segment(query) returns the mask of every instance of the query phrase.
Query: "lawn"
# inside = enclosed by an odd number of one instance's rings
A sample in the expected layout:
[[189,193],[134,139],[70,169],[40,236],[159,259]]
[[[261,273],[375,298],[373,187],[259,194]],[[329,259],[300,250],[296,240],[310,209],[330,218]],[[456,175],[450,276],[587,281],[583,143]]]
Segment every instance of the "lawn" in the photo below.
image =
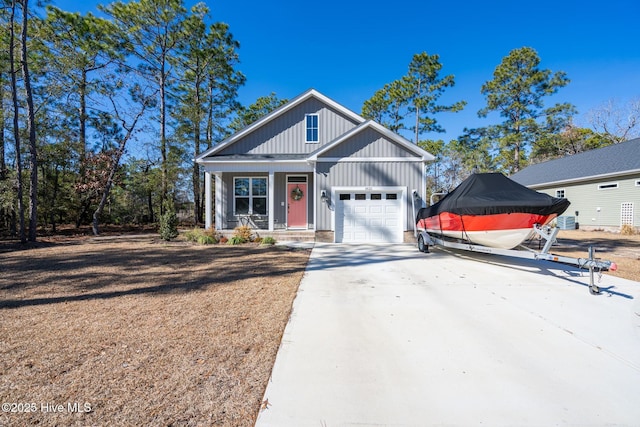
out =
[[274,247],[214,245],[198,246],[181,243],[164,244],[147,237],[137,241],[100,241],[69,239],[61,243],[40,243],[25,248],[12,244],[0,245],[0,400],[3,404],[0,425],[199,425],[250,426],[254,424],[298,286],[307,263],[309,251]]

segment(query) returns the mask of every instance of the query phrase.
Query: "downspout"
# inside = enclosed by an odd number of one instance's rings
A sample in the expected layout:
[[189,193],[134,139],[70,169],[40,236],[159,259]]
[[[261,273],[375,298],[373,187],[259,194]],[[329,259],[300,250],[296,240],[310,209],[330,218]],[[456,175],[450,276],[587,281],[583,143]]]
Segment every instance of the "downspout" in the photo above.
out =
[[415,204],[419,197],[417,190],[413,189],[412,192],[412,207],[413,217],[412,215],[413,221],[414,237],[417,238],[418,233],[417,233],[416,212]]

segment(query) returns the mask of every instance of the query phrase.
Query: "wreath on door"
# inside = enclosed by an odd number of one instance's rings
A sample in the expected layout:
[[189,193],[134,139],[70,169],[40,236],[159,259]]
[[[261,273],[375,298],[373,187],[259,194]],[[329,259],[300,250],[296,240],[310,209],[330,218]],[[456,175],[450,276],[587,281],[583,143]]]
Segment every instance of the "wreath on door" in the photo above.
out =
[[297,186],[296,188],[291,191],[291,198],[295,201],[301,200],[304,194],[302,190]]

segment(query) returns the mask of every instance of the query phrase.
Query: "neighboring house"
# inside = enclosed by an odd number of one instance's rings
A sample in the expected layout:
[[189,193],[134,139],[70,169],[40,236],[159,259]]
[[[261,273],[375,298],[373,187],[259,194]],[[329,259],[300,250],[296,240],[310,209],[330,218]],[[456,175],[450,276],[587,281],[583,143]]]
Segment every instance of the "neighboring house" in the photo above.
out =
[[609,146],[529,166],[509,178],[530,188],[555,196],[568,198],[571,204],[564,216],[574,216],[580,228],[593,229],[617,230],[625,224],[640,228],[640,138]]
[[[341,242],[402,242],[406,231],[413,231],[415,215],[412,208],[413,191],[421,195],[426,192],[425,163],[435,158],[419,147],[375,122],[367,120],[312,89],[304,93],[197,157],[195,161],[203,166],[205,173],[205,215],[207,228],[213,226],[219,230],[229,230],[241,224],[249,224],[254,228],[273,232],[283,230],[294,232],[303,229],[313,235],[322,234],[322,240]],[[215,204],[211,198],[211,177],[215,177]]]

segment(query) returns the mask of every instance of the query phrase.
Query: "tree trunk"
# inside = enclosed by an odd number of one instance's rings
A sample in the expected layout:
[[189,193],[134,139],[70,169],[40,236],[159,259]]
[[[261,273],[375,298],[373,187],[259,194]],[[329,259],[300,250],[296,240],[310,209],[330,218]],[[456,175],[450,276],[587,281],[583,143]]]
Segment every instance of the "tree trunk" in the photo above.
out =
[[[194,215],[195,223],[198,224],[203,222],[200,199],[201,192],[200,187],[200,165],[194,161],[193,166],[193,173],[192,177],[193,183],[194,207]],[[200,106],[201,102],[200,97],[200,79],[198,78],[195,83],[195,106],[198,110],[195,116],[194,124],[194,146],[195,158],[200,154],[200,141],[201,121]]]
[[161,155],[162,159],[161,172],[161,181],[162,179],[161,188],[161,214],[164,214],[164,202],[167,198],[168,192],[168,160],[166,134],[166,100],[165,87],[166,83],[165,68],[165,61],[163,56],[160,71],[159,89],[160,93],[160,113],[161,143]]
[[55,219],[56,210],[55,208],[57,204],[57,200],[59,188],[59,170],[57,165],[55,169],[54,181],[53,186],[54,184],[51,205],[51,211],[50,220],[52,227],[52,232],[55,233],[56,231],[56,217]]
[[[85,70],[83,68],[79,88],[80,105],[78,110],[79,116],[79,179],[81,184],[84,184],[86,180],[86,123],[87,119],[86,108],[86,99],[87,75]],[[85,195],[80,194],[75,227],[79,228],[85,215],[90,207],[91,201],[89,197]]]
[[5,148],[5,137],[4,135],[5,123],[4,96],[4,83],[1,73],[0,76],[0,182],[6,178],[6,171]]
[[115,174],[117,170],[121,155],[124,150],[124,144],[125,143],[121,142],[120,147],[115,158],[112,162],[108,179],[105,187],[99,204],[97,208],[93,213],[92,228],[93,233],[95,236],[99,235],[99,218],[103,211],[109,196]]
[[86,150],[86,123],[87,119],[86,106],[87,74],[86,69],[83,69],[81,79],[79,86],[80,105],[79,108],[79,128],[80,148],[80,176],[84,177]]
[[13,109],[14,107],[13,126],[14,138],[16,155],[17,185],[18,212],[19,220],[19,235],[21,243],[26,243],[25,222],[23,196],[22,175],[21,148],[19,126],[19,111],[17,95],[17,80],[15,66],[15,56],[14,52],[15,34],[14,28],[15,18],[16,0],[13,0],[11,6],[10,21],[9,57],[11,80]]
[[21,52],[21,57],[23,77],[27,103],[27,127],[29,139],[30,155],[30,180],[31,184],[29,193],[30,199],[29,235],[28,240],[32,242],[36,242],[37,220],[37,190],[38,186],[37,151],[35,121],[35,115],[33,103],[33,98],[28,65],[27,48],[28,8],[28,0],[23,0],[23,16],[21,40],[22,41]]
[[[7,177],[5,154],[5,142],[4,131],[6,123],[5,121],[4,96],[4,84],[3,75],[0,73],[0,181],[4,181]],[[8,216],[9,212],[4,206],[0,210],[0,228],[4,228],[8,226],[9,220]]]

